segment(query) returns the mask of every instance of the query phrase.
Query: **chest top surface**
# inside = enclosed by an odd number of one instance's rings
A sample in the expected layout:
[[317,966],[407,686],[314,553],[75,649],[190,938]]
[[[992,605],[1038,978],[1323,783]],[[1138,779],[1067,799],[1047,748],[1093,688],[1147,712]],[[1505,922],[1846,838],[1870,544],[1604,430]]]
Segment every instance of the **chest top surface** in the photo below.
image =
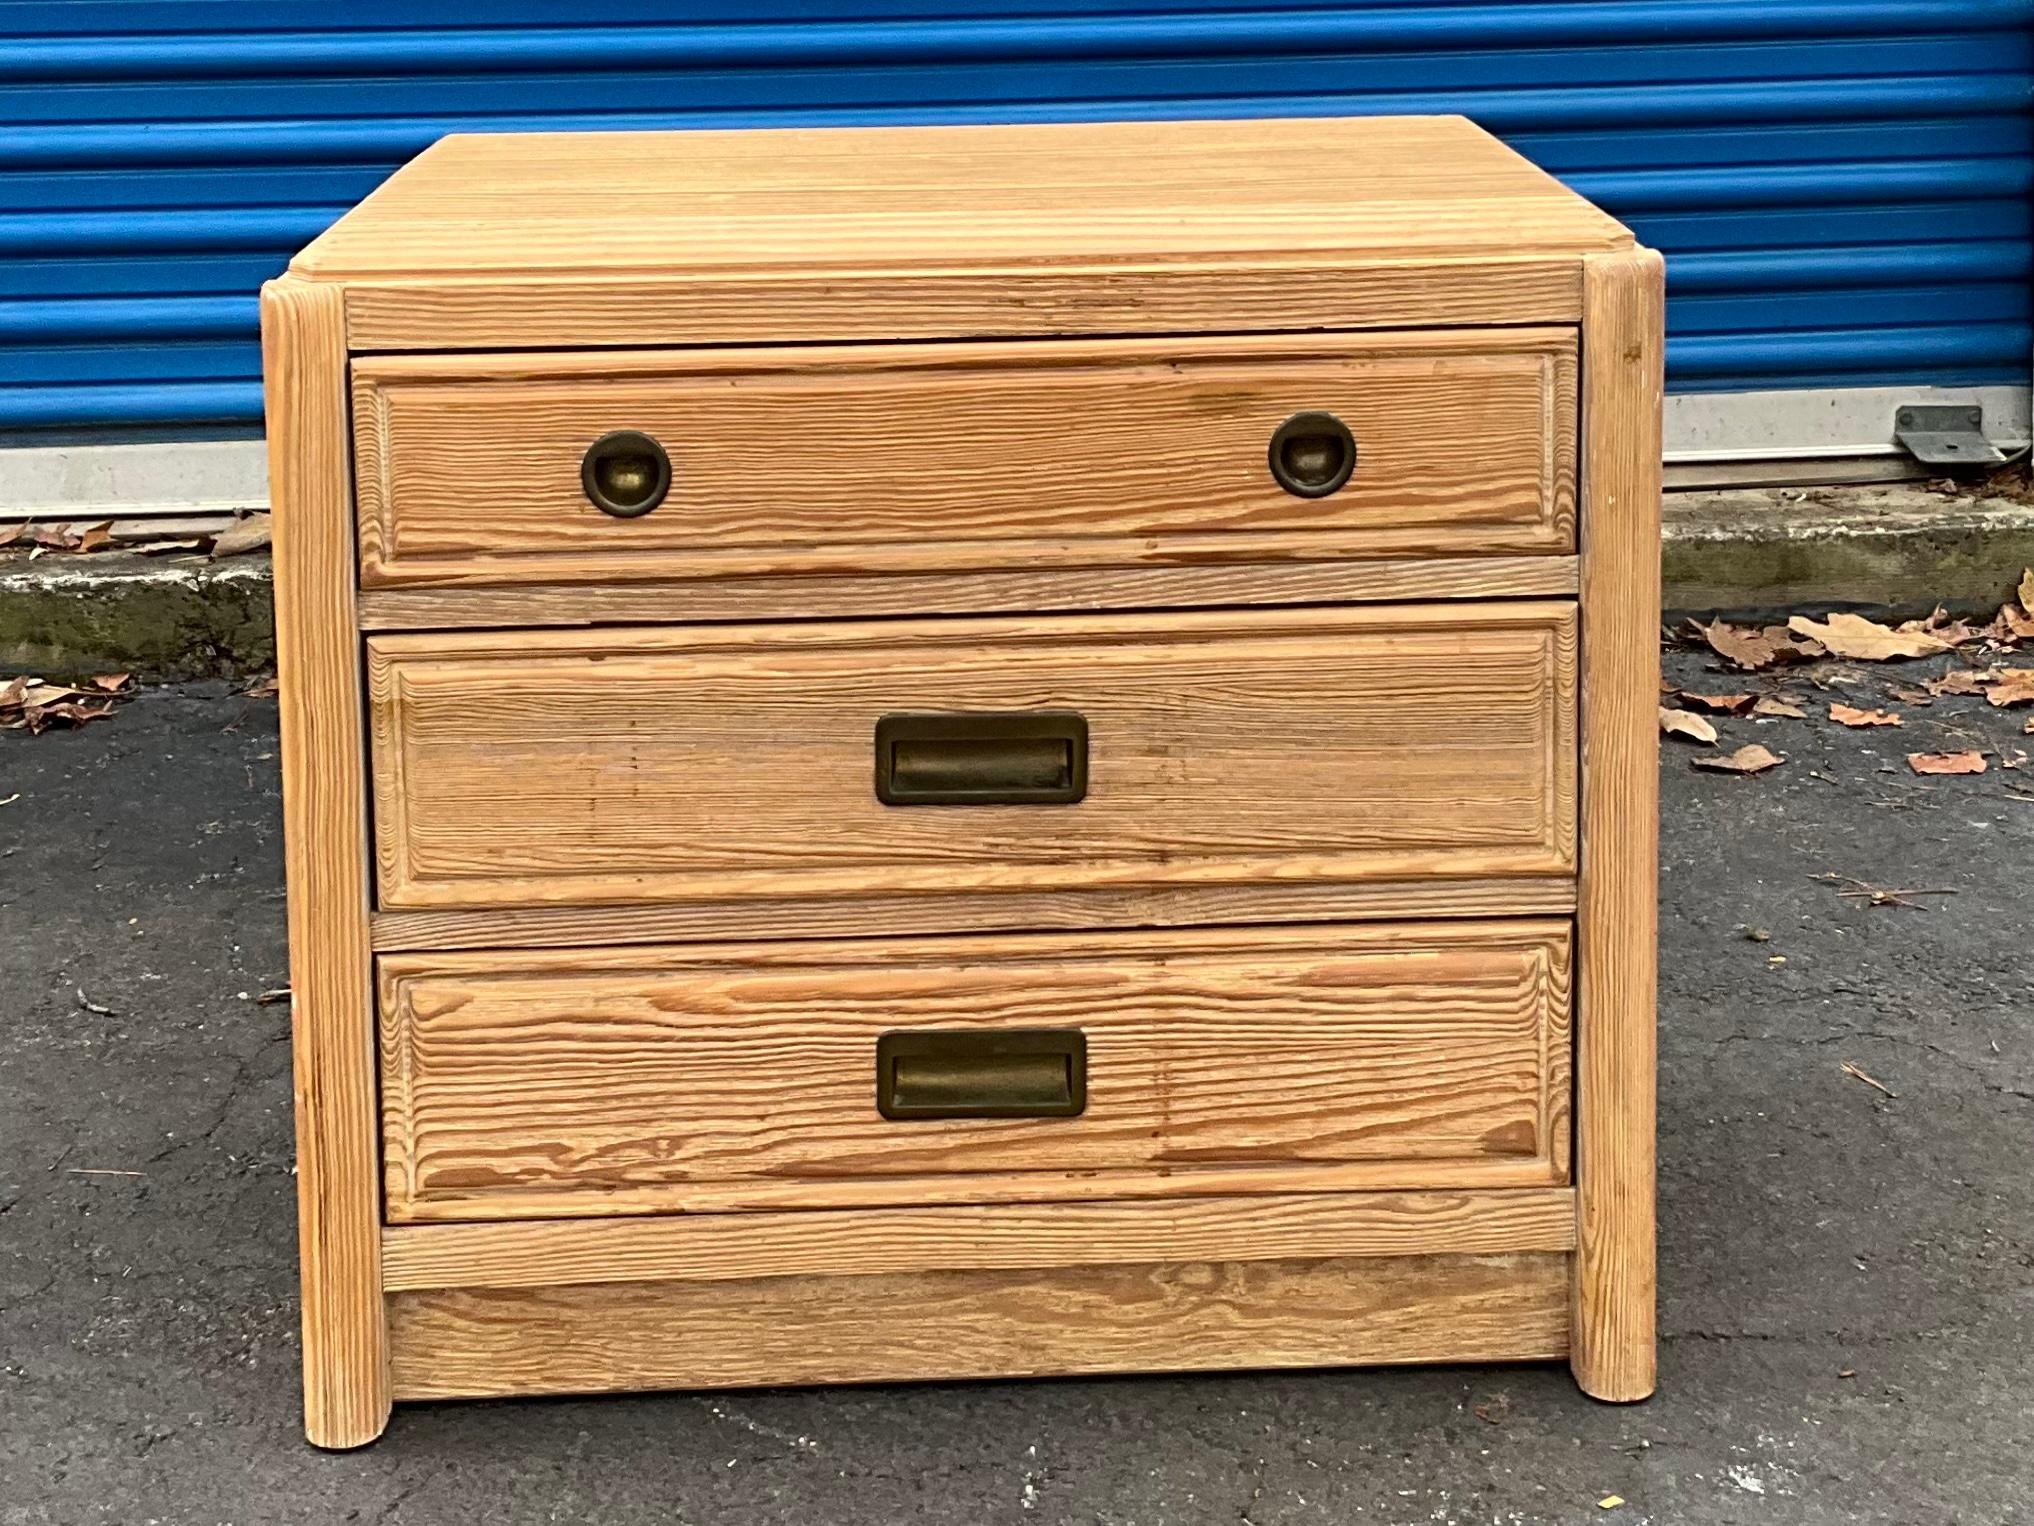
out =
[[1631,246],[1624,227],[1460,116],[1383,118],[448,136],[425,151],[296,257],[291,271],[302,278],[349,281],[530,277],[625,279],[730,271],[901,273],[1091,265],[1138,267],[1342,257],[1352,262],[1579,255]]

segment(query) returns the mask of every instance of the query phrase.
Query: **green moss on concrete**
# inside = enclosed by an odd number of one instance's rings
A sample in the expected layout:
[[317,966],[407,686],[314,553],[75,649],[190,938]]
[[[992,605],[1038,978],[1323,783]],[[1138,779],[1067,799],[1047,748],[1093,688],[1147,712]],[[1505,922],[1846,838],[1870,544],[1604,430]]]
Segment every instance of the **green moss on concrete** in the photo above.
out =
[[1954,500],[1921,488],[1864,488],[1674,494],[1668,500],[1663,558],[1663,601],[1668,611],[1752,615],[1840,608],[1867,608],[1893,614],[1920,614],[1939,604],[1957,612],[1990,614],[2011,597],[2024,569],[2034,565],[2034,511],[2012,500]]
[[1959,612],[1993,612],[2010,597],[2023,569],[2034,565],[2034,529],[1986,537],[1924,535],[1775,540],[1699,539],[1667,542],[1663,549],[1663,599],[1668,610],[1767,613],[1822,607],[1873,607],[1899,613],[1922,613],[1938,604]]
[[54,678],[109,671],[131,671],[144,681],[217,677],[232,678],[273,669],[275,657],[270,575],[265,557],[216,564],[171,561],[119,554],[88,557],[50,555],[32,561],[18,556],[0,560],[0,673],[28,672]]

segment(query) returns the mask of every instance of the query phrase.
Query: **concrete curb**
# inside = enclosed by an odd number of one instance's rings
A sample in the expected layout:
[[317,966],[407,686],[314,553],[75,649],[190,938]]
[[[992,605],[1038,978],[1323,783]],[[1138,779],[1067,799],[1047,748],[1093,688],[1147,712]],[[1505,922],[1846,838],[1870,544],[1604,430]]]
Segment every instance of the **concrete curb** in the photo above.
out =
[[275,662],[271,566],[265,553],[216,562],[190,557],[166,558],[111,551],[85,556],[55,553],[32,559],[17,555],[0,558],[0,674],[31,673],[49,677],[128,670],[144,681],[237,677],[272,670]]
[[1939,603],[1958,613],[1991,613],[2011,597],[2023,571],[2034,564],[2034,503],[2020,497],[1944,492],[1923,485],[1706,491],[1668,494],[1663,521],[1663,603],[1670,612],[1750,615],[1848,608],[1921,615]]
[[[1941,603],[1959,612],[1990,613],[2011,596],[2023,569],[2034,565],[2034,503],[2018,497],[1945,493],[1921,485],[1705,491],[1667,496],[1662,565],[1669,612],[1748,615],[1855,607],[1912,615]],[[268,557],[251,555],[220,561],[105,553],[0,557],[0,676],[23,671],[54,677],[127,670],[144,679],[237,678],[271,670],[275,660]]]

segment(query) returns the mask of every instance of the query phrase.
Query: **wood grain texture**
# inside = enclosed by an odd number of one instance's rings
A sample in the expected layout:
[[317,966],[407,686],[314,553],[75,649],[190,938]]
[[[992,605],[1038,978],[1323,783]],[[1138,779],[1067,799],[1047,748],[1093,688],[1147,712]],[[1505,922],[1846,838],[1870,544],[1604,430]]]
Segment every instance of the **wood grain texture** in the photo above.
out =
[[[1384,1180],[1467,1186],[1564,1182],[1567,1164],[1569,929],[1564,922],[1514,922],[1165,932],[583,951],[392,955],[380,961],[386,1216],[393,1222],[693,1210],[753,1200],[824,1208],[843,1200],[968,1201],[974,1175],[1025,1175],[1037,1199],[1058,1197],[1071,1177],[1084,1193],[1240,1169],[1301,1191],[1336,1166],[1385,1166]],[[884,1031],[1064,1028],[1087,1035],[1087,1108],[1076,1118],[889,1121],[875,1111],[875,1045]]]
[[[1452,332],[675,351],[365,357],[353,367],[363,586],[712,580],[721,577],[1166,565],[1471,553],[1564,553],[1573,549],[1574,331],[1560,328]],[[669,496],[647,516],[620,520],[594,507],[579,482],[582,457],[596,438],[622,428],[662,441],[673,463]],[[1266,463],[1267,443],[1286,418],[1312,409],[1340,416],[1357,438],[1358,460],[1349,484],[1325,499],[1301,499],[1279,488]]]
[[1573,1370],[1584,1391],[1606,1400],[1637,1400],[1651,1394],[1655,1380],[1655,1016],[1658,799],[1656,702],[1658,675],[1660,463],[1663,331],[1663,262],[1650,250],[1588,261],[1584,341],[1583,840],[1578,917],[1577,1179],[1580,1191],[1579,1247],[1575,1265]]
[[367,631],[899,616],[1094,611],[1239,605],[1301,605],[1414,600],[1573,597],[1579,592],[1579,560],[1571,555],[1534,555],[1299,562],[1183,567],[1000,569],[972,573],[842,576],[762,576],[679,582],[366,589],[358,597],[359,624]]
[[[381,906],[389,909],[969,892],[1570,873],[1574,846],[1574,607],[1551,602],[1290,611],[370,637]],[[1090,723],[1089,795],[1079,805],[900,809],[878,803],[871,787],[873,722],[888,711],[1079,710]]]
[[396,1393],[406,1399],[686,1388],[1449,1361],[1540,1360],[1565,1355],[1568,1342],[1568,1257],[1555,1252],[1500,1256],[1435,1256],[1078,1267],[1045,1271],[953,1271],[861,1277],[773,1277],[747,1281],[628,1283],[537,1289],[453,1289],[399,1293],[389,1296]]
[[531,1287],[642,1281],[725,1281],[777,1276],[872,1275],[952,1270],[1014,1270],[1110,1264],[1570,1251],[1575,1233],[1573,1189],[1558,1187],[1454,1192],[1348,1192],[1076,1203],[684,1215],[615,1220],[393,1226],[384,1232],[384,1288],[391,1293],[436,1288]]
[[1116,887],[1058,892],[964,892],[943,896],[873,894],[854,898],[764,898],[736,903],[526,907],[379,912],[372,919],[373,944],[378,952],[515,947],[625,946],[695,939],[741,938],[766,928],[773,937],[829,937],[906,924],[928,933],[1095,928],[1129,928],[1450,917],[1567,915],[1576,908],[1573,877],[1539,876],[1523,878],[1199,886]]
[[275,562],[276,618],[292,1004],[306,1431],[318,1446],[351,1447],[374,1439],[386,1423],[390,1401],[379,1265],[379,1213],[373,1005],[368,937],[369,880],[361,684],[355,620],[343,315],[337,291],[286,279],[263,288],[262,320]]
[[1067,337],[1079,335],[1338,330],[1577,323],[1581,308],[1580,259],[1566,252],[1516,255],[1382,257],[1362,254],[985,265],[964,269],[708,269],[681,275],[648,272],[631,277],[529,275],[344,278],[348,327],[356,351],[434,351],[627,346]]
[[315,278],[601,274],[625,277],[710,271],[967,269],[1037,263],[1256,260],[1294,254],[1454,257],[1628,249],[1632,237],[1622,226],[1463,117],[1431,116],[711,131],[452,135],[431,146],[297,256],[291,270]]
[[298,273],[346,282],[349,325],[358,349],[426,350],[998,337],[1573,322],[1580,311],[1579,253],[1630,246],[1630,233],[1462,118],[1329,120],[457,137],[436,144],[296,259]]

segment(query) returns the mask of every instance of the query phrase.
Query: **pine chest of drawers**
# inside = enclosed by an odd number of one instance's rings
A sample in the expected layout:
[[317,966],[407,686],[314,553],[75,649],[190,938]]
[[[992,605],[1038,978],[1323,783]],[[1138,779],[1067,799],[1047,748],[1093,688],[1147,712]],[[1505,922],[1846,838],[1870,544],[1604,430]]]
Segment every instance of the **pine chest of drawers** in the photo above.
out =
[[1653,986],[1660,263],[1623,229],[1462,119],[1429,119],[447,138],[397,175],[271,282],[263,306],[276,541],[296,1059],[307,1430],[323,1446],[371,1440],[395,1399],[834,1381],[1566,1357],[1589,1394],[1634,1400],[1653,1384]]

